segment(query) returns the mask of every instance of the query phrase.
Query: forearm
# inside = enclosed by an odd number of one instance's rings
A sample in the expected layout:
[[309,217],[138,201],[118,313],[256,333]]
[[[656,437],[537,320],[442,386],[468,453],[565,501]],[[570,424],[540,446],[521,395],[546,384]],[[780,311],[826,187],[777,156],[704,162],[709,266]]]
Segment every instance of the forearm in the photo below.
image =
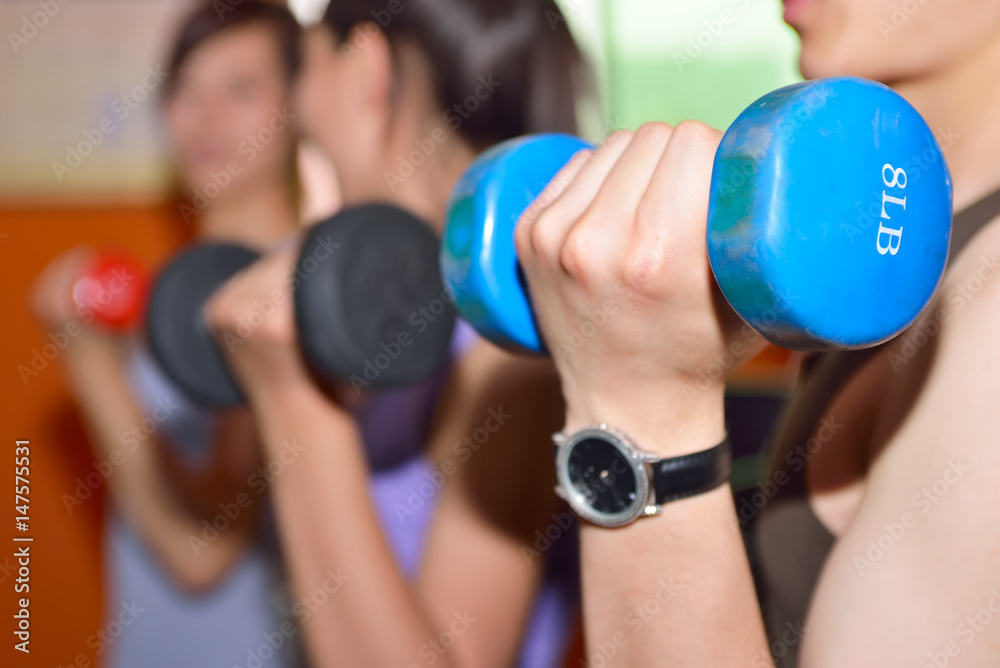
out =
[[107,340],[94,337],[75,342],[64,357],[63,374],[87,427],[96,456],[102,466],[111,468],[105,483],[115,506],[176,581],[188,589],[201,590],[216,582],[249,541],[253,532],[249,515],[213,540],[210,546],[199,545],[197,539],[203,538],[202,518],[193,514],[177,495],[158,463],[158,443],[156,434],[144,435],[144,441],[129,437],[136,425],[140,425],[145,417],[135,404],[124,376],[125,361],[119,345]]
[[[277,521],[294,594],[293,611],[300,622],[313,663],[324,666],[405,666],[411,664],[418,648],[433,634],[415,593],[398,568],[371,503],[368,488],[369,476],[360,435],[353,421],[312,388],[303,387],[294,392],[274,391],[251,398],[266,453],[264,465],[273,464],[270,488],[275,504]],[[438,665],[447,665],[447,657],[441,657]]]
[[[666,504],[660,515],[641,519],[621,529],[607,529],[585,524],[581,531],[582,576],[587,656],[605,655],[608,666],[770,666],[770,657],[752,579],[728,484],[710,492]],[[672,416],[662,408],[644,415],[630,410],[607,418],[634,438],[642,447],[663,456],[675,456],[702,450],[721,441],[725,433],[721,399],[715,409],[681,412]]]

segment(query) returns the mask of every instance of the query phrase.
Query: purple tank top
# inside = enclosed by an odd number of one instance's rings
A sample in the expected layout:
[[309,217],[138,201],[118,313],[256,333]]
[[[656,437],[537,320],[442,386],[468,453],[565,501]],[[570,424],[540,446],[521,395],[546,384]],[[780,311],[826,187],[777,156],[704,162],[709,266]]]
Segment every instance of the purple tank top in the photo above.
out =
[[[371,498],[385,534],[395,554],[399,567],[411,580],[418,574],[432,520],[436,511],[439,492],[433,465],[423,452],[431,422],[450,367],[424,383],[407,389],[373,393],[366,403],[355,410],[372,467]],[[579,595],[576,529],[575,523],[546,553],[546,570],[525,633],[517,665],[523,668],[547,668],[561,665],[573,633]],[[452,342],[452,364],[477,343],[478,336],[470,325],[459,318]]]
[[[252,548],[222,586],[191,601],[177,594],[126,524],[113,520],[106,564],[111,587],[119,596],[139,592],[157,613],[144,620],[145,633],[133,628],[129,640],[119,642],[111,666],[148,665],[180,665],[177,647],[186,647],[186,661],[207,655],[229,665],[246,665],[229,657],[245,658],[246,649],[288,617],[287,602],[277,600],[285,598],[264,555],[278,552],[273,529],[263,531],[262,545]],[[451,364],[421,385],[396,390],[372,392],[351,409],[361,430],[372,474],[369,488],[372,503],[402,573],[411,580],[417,576],[439,497],[432,464],[424,454],[430,428],[445,382],[456,361],[476,344],[479,337],[467,322],[459,319],[452,339]],[[523,668],[548,668],[561,665],[573,633],[579,596],[578,552],[575,524],[545,552],[546,570],[525,633],[517,665]],[[129,373],[138,402],[148,413],[160,397],[169,396],[179,406],[162,426],[176,452],[188,466],[196,469],[206,465],[213,416],[187,401],[142,350],[136,350]],[[267,668],[298,665],[295,648],[289,646],[266,662]],[[232,635],[233,643],[220,642],[220,628],[240,628],[244,636]],[[239,592],[252,592],[252,602],[235,595]]]

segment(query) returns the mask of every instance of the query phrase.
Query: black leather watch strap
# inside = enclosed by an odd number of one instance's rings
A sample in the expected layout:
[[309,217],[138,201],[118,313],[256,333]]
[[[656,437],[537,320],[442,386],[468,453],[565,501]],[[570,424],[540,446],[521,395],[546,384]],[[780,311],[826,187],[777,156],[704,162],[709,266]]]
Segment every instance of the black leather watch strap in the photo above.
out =
[[708,450],[679,457],[663,459],[653,464],[653,486],[655,493],[655,500],[658,505],[709,491],[728,481],[731,470],[731,449],[728,436],[723,442]]

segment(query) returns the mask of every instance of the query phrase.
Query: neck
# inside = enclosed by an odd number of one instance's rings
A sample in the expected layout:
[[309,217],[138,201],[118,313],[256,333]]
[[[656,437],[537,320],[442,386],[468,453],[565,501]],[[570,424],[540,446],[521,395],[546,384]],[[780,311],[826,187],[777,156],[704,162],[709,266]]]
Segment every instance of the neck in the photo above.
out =
[[247,187],[238,192],[227,192],[212,202],[201,215],[199,227],[199,238],[239,243],[255,248],[264,249],[296,231],[299,227],[287,186],[283,183],[273,182],[269,185]]
[[396,175],[391,185],[382,179],[383,197],[421,218],[440,235],[443,228],[449,197],[457,181],[473,160],[477,153],[450,124],[429,87],[414,83],[430,81],[434,77],[422,53],[417,49],[404,43],[399,46],[407,56],[400,59],[402,85],[399,91],[397,105],[399,109],[419,110],[419,113],[401,113],[394,119],[384,145],[384,173]]
[[946,157],[954,184],[955,211],[960,211],[996,189],[1000,184],[1000,126],[996,123],[1000,115],[1000,88],[994,84],[1000,77],[1000,39],[993,44],[949,68],[919,78],[901,81],[892,86],[921,113],[937,137]]
[[[415,141],[429,147],[429,142],[434,142],[435,148],[433,154],[426,157],[424,163],[414,167],[410,175],[395,183],[390,196],[396,204],[421,218],[438,233],[442,232],[449,198],[456,183],[477,154],[467,143],[443,121],[439,125],[430,124],[425,127],[423,134],[401,133],[409,136],[408,140],[393,142],[388,153],[391,165],[387,171],[398,173],[400,156],[407,156],[419,149],[412,136],[421,137]],[[434,136],[446,138],[439,143],[435,142]]]

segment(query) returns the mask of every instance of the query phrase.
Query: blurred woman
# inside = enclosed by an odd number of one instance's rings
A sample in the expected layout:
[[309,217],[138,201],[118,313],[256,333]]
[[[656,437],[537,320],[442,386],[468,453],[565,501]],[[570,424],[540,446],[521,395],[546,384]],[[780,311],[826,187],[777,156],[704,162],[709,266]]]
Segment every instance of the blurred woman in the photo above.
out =
[[[190,404],[153,364],[138,342],[87,327],[71,342],[63,358],[64,378],[82,411],[99,461],[125,460],[108,479],[112,507],[105,541],[109,615],[117,615],[122,601],[133,602],[144,610],[113,644],[111,666],[239,666],[288,615],[273,541],[262,535],[263,498],[247,484],[259,464],[259,451],[247,411],[210,415]],[[195,226],[196,238],[238,243],[262,249],[298,229],[299,189],[296,172],[298,134],[290,97],[301,59],[301,29],[286,8],[245,0],[221,13],[208,2],[185,18],[170,56],[163,108],[180,192],[179,220]],[[35,285],[34,304],[39,318],[54,328],[79,317],[71,296],[74,284],[96,253],[90,249],[77,249],[55,260]],[[295,665],[294,642],[288,639],[268,665]],[[239,507],[227,530],[214,531],[221,508]],[[134,429],[153,416],[161,418],[154,431]],[[252,504],[233,506],[239,494],[249,494]],[[84,373],[96,363],[101,373]]]
[[[315,603],[301,626],[312,662],[324,666],[558,666],[573,628],[576,596],[574,528],[552,492],[551,448],[545,444],[561,413],[557,379],[549,361],[513,357],[476,338],[467,325],[460,323],[453,341],[451,365],[439,377],[404,391],[357,394],[349,387],[338,388],[332,401],[314,386],[297,353],[290,299],[229,359],[253,409],[268,458],[280,457],[289,442],[296,444],[296,458],[272,484],[277,522],[296,600]],[[298,95],[304,127],[336,164],[345,204],[388,201],[415,213],[440,232],[451,188],[479,151],[500,140],[536,131],[572,131],[582,61],[556,5],[550,0],[429,0],[401,5],[370,0],[332,0],[322,23],[308,34],[306,64]],[[281,285],[297,250],[286,247],[229,282],[208,304],[209,320],[220,338],[232,331],[253,300]]]

